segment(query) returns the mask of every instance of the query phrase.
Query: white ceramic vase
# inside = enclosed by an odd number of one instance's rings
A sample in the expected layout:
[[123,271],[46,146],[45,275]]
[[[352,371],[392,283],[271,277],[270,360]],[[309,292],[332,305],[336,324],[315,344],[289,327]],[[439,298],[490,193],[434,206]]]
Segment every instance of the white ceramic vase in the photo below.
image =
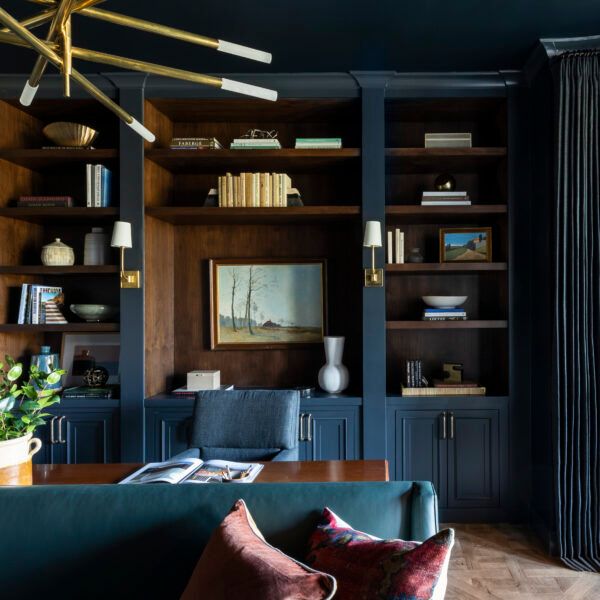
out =
[[348,370],[342,363],[345,339],[343,336],[324,336],[324,343],[326,362],[319,372],[318,377],[319,386],[324,390],[330,393],[340,393],[348,387],[349,381],[349,375]]

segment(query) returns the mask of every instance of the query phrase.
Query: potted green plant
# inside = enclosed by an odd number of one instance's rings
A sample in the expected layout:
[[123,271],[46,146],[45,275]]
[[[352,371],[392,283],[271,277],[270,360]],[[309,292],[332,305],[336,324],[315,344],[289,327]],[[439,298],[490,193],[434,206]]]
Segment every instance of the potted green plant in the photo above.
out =
[[5,363],[0,363],[0,484],[31,483],[31,458],[42,446],[41,440],[32,437],[36,429],[45,423],[46,418],[52,415],[45,411],[51,406],[61,401],[56,389],[49,388],[61,380],[64,371],[59,369],[47,373],[40,371],[34,364],[30,367],[28,377],[23,378],[23,365],[14,361],[10,356],[5,356]]

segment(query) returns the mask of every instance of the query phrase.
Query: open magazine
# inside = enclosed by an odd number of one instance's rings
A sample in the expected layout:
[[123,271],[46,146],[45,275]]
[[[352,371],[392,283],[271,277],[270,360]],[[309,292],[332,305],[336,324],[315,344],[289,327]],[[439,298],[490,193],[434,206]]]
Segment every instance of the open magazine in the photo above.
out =
[[187,483],[209,483],[213,482],[236,483],[248,483],[254,481],[262,469],[264,465],[256,463],[241,463],[229,461],[217,460],[202,461],[201,459],[187,458],[183,459],[158,463],[149,463],[118,483],[130,483],[134,484],[153,483],[168,483],[172,484]]

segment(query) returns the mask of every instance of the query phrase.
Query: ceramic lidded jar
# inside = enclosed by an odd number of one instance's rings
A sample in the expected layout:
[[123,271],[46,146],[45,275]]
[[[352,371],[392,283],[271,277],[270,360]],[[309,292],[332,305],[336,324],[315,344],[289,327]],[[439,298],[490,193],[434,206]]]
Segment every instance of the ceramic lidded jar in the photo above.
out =
[[43,247],[41,255],[42,264],[46,266],[72,266],[75,261],[74,252],[72,248],[60,241],[60,238],[56,238],[55,241]]

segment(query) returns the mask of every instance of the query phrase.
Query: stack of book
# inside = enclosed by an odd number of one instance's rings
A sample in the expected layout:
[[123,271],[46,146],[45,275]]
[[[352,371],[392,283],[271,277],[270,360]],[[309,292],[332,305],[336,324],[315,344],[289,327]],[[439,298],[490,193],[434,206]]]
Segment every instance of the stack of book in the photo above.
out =
[[402,386],[402,396],[419,396],[423,397],[430,396],[484,396],[486,393],[486,388],[472,382],[464,382],[460,384],[446,384],[443,382],[436,382],[433,387],[418,387],[413,388],[406,386]]
[[176,150],[194,150],[207,149],[211,150],[222,149],[222,146],[216,138],[212,137],[172,137],[170,144],[170,148]]
[[411,388],[418,388],[423,387],[424,379],[422,371],[422,360],[406,360],[406,387]]
[[105,208],[110,206],[111,202],[111,194],[112,172],[102,164],[86,164],[86,206],[89,208]]
[[471,206],[471,201],[467,192],[465,191],[423,191],[421,203],[422,206]]
[[18,318],[18,324],[66,324],[67,322],[58,308],[59,304],[63,304],[63,295],[61,287],[57,287],[34,284],[23,284],[21,290],[21,295]]
[[242,149],[246,150],[259,149],[281,149],[281,145],[278,139],[274,138],[235,138],[230,145],[230,149]]
[[107,399],[113,398],[113,387],[101,387],[79,386],[75,387],[67,388],[61,393],[62,399],[73,398]]
[[342,138],[296,138],[295,145],[295,149],[342,149]]
[[465,310],[461,308],[434,308],[428,307],[423,310],[422,321],[444,321],[463,320],[467,320],[467,314]]
[[460,133],[425,133],[424,140],[424,144],[425,148],[472,148],[472,134],[467,132],[462,132]]
[[404,257],[404,232],[397,228],[393,230],[387,230],[387,264],[402,264],[405,262]]
[[69,196],[63,196],[23,195],[18,198],[17,205],[18,207],[39,208],[71,208],[73,205],[73,197]]
[[285,173],[242,173],[236,176],[229,173],[218,178],[218,207],[288,207],[288,194],[292,188],[291,178]]

